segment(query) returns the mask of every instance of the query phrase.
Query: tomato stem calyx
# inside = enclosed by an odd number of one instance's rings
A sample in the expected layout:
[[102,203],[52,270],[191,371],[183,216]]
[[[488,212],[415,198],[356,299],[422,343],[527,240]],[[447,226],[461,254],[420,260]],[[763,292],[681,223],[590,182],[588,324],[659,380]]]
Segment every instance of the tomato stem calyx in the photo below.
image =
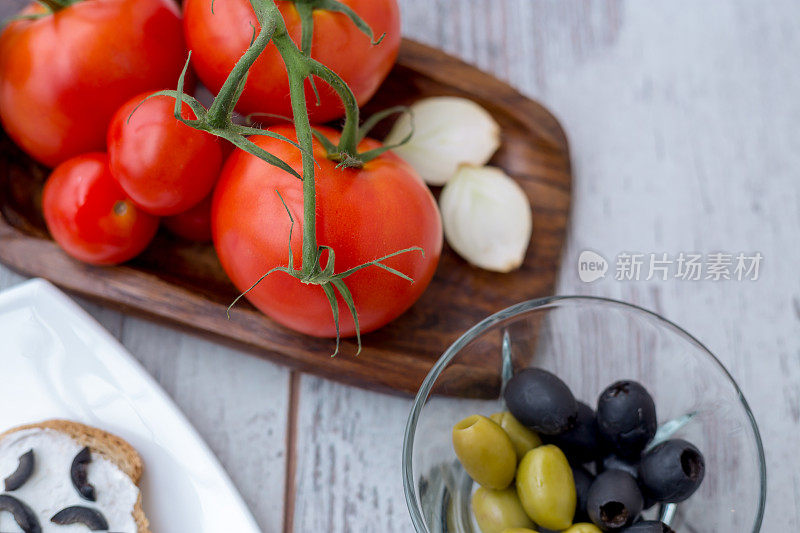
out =
[[120,200],[115,203],[112,208],[115,215],[119,216],[123,216],[127,213],[128,209],[128,205],[126,201]]
[[[244,297],[261,283],[265,278],[278,271],[283,272],[295,278],[303,283],[320,285],[328,300],[332,311],[337,334],[335,350],[331,357],[338,355],[340,344],[339,305],[336,296],[337,291],[347,306],[353,318],[358,346],[358,354],[361,350],[361,338],[358,320],[358,315],[352,295],[343,280],[358,271],[370,266],[375,266],[383,269],[412,283],[413,279],[401,272],[386,265],[383,261],[402,254],[417,251],[424,257],[426,252],[420,247],[412,247],[397,251],[337,274],[335,272],[335,251],[329,246],[318,246],[319,254],[316,258],[310,273],[294,268],[294,258],[290,243],[288,265],[274,268],[264,274],[246,290],[237,296],[227,309],[227,315],[230,320],[230,310]],[[277,194],[290,220],[289,244],[293,233],[295,221],[280,192],[276,189]],[[327,253],[327,259],[324,269],[321,265],[321,253]]]
[[[343,150],[341,144],[336,145],[319,130],[313,129],[314,137],[325,147],[328,159],[338,162],[339,168],[361,168],[365,164],[386,152],[405,144],[410,140],[414,132],[414,125],[413,114],[407,106],[395,106],[374,114],[361,125],[358,129],[356,140],[356,148],[349,150]],[[357,146],[378,123],[393,115],[408,113],[410,120],[410,130],[406,136],[397,143],[386,145],[364,152],[358,152]]]
[[347,5],[337,0],[293,0],[300,16],[302,31],[301,50],[310,57],[313,38],[313,28],[314,24],[313,15],[313,11],[317,10],[321,10],[341,13],[348,17],[357,28],[368,37],[373,45],[378,45],[383,41],[385,34],[381,35],[376,39],[372,28],[351,8]]

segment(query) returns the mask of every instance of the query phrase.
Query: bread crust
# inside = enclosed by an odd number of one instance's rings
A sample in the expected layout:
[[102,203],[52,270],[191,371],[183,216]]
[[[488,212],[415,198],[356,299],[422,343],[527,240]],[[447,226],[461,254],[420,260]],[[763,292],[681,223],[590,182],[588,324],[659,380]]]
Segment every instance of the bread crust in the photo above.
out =
[[[97,428],[73,421],[58,419],[50,419],[42,422],[15,427],[0,434],[0,441],[17,432],[34,429],[45,429],[59,432],[68,436],[82,446],[88,447],[93,454],[97,454],[114,464],[132,480],[138,488],[143,471],[143,462],[137,451],[125,440],[117,436]],[[132,513],[137,526],[137,533],[151,533],[148,521],[143,510],[141,489]]]

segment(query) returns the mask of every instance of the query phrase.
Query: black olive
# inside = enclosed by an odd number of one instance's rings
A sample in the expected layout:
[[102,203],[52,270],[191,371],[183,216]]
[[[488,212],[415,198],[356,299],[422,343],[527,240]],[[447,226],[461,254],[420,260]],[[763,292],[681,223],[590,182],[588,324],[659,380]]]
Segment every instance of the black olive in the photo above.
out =
[[669,526],[659,521],[644,521],[633,525],[630,527],[622,530],[622,533],[675,533]]
[[598,399],[597,418],[598,428],[602,437],[618,455],[628,458],[637,458],[645,447],[654,438],[657,428],[656,408],[652,397],[642,385],[633,381],[618,381],[604,390]]
[[583,467],[579,466],[572,466],[572,472],[576,490],[577,502],[575,514],[573,521],[575,523],[591,521],[587,512],[587,500],[589,490],[594,480],[595,476]]
[[589,490],[587,501],[587,511],[592,522],[603,530],[616,529],[631,525],[641,512],[643,505],[643,497],[635,479],[631,475],[624,471],[612,469],[608,470],[597,476]]
[[23,502],[7,494],[4,494],[0,496],[0,512],[5,511],[11,513],[18,526],[22,529],[24,533],[41,533],[41,527],[37,518],[33,511]]
[[653,499],[645,492],[639,479],[639,462],[628,461],[613,454],[611,454],[596,462],[596,471],[598,474],[610,469],[615,469],[622,470],[630,474],[636,479],[644,498],[644,505],[643,507],[646,511],[658,502]]
[[51,522],[60,525],[83,524],[91,531],[105,531],[109,529],[109,525],[103,515],[95,509],[79,506],[72,506],[61,510],[51,518]]
[[599,436],[595,413],[593,409],[584,403],[578,401],[578,412],[574,427],[561,434],[548,437],[545,440],[559,447],[565,454],[572,464],[584,464],[596,460],[601,452],[601,440]]
[[94,487],[88,481],[88,465],[92,462],[91,452],[88,447],[84,447],[75,457],[73,460],[70,471],[72,483],[77,492],[85,499],[89,501],[96,501],[96,496]]
[[644,454],[640,466],[640,480],[647,495],[660,502],[678,503],[684,501],[692,495],[700,485],[705,475],[705,462],[702,454],[693,444],[681,439],[673,439],[662,442]]
[[613,454],[611,454],[597,461],[596,465],[596,469],[599,474],[607,470],[615,469],[625,471],[638,480],[639,474],[639,463],[631,461],[621,458]]
[[25,484],[33,473],[35,462],[35,458],[33,450],[29,450],[19,458],[18,466],[14,473],[7,477],[4,481],[5,490],[9,492],[17,490]]
[[538,368],[527,368],[514,375],[507,384],[504,396],[508,409],[518,421],[543,435],[555,435],[564,432],[572,427],[577,420],[578,412],[578,404],[568,386],[554,374]]

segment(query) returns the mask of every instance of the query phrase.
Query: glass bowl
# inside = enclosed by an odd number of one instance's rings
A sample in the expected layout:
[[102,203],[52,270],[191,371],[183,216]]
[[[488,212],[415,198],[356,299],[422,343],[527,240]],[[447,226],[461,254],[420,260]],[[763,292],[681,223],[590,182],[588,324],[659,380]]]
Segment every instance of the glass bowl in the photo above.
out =
[[416,397],[405,431],[402,470],[407,504],[417,533],[481,533],[472,517],[469,504],[474,485],[456,459],[451,440],[452,425],[471,414],[489,415],[504,409],[501,391],[504,383],[516,371],[533,365],[554,372],[570,386],[576,397],[594,407],[601,390],[620,378],[640,381],[655,399],[659,423],[658,440],[672,435],[691,441],[702,451],[706,460],[706,476],[700,488],[690,499],[677,505],[657,506],[644,513],[647,519],[661,518],[679,533],[692,531],[759,532],[762,523],[766,492],[766,474],[763,448],[756,422],[736,382],[712,353],[686,331],[656,314],[627,303],[592,297],[551,297],[517,304],[480,322],[449,347],[427,376]]

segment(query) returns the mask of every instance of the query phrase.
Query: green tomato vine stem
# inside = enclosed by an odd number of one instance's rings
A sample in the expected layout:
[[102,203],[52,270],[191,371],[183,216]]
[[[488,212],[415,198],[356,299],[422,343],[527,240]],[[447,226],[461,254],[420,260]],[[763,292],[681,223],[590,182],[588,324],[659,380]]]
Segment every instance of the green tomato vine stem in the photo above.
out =
[[[315,135],[328,152],[328,158],[337,162],[341,168],[359,167],[394,146],[386,146],[359,154],[358,145],[371,127],[390,114],[401,112],[403,108],[393,108],[377,115],[359,128],[360,114],[356,98],[349,86],[332,70],[311,57],[310,48],[313,9],[328,9],[346,14],[376,45],[372,31],[350,8],[336,0],[295,0],[304,20],[303,50],[299,48],[290,37],[284,20],[274,0],[249,0],[261,29],[236,64],[207,111],[196,99],[183,93],[183,85],[191,54],[178,83],[177,91],[160,91],[150,96],[167,95],[176,98],[175,117],[188,126],[222,137],[241,149],[301,179],[303,196],[303,224],[302,263],[299,269],[294,266],[291,239],[294,220],[280,193],[276,191],[291,221],[288,265],[272,268],[233,301],[229,310],[270,274],[279,271],[289,274],[303,283],[319,285],[329,301],[337,331],[336,350],[333,355],[338,353],[340,340],[338,295],[345,302],[354,322],[359,352],[361,343],[358,315],[352,295],[344,279],[359,270],[373,266],[412,282],[412,278],[382,263],[387,259],[413,251],[424,252],[420,247],[413,247],[391,253],[340,273],[335,272],[335,251],[328,246],[318,246],[316,227],[316,196],[313,145]],[[297,142],[269,131],[238,125],[232,122],[232,114],[244,88],[249,70],[271,41],[284,61],[287,73]],[[339,143],[335,145],[311,127],[307,106],[305,84],[308,79],[315,92],[314,75],[330,85],[342,101],[345,111],[345,121]],[[301,151],[302,176],[287,164],[248,139],[252,135],[266,135],[294,145]],[[197,118],[192,120],[182,118],[181,111],[185,101]]]
[[284,61],[289,81],[291,101],[298,143],[302,151],[304,212],[303,231],[303,247],[301,273],[304,278],[310,277],[320,260],[316,234],[315,173],[313,154],[313,139],[305,93],[305,80],[315,74],[332,86],[341,98],[345,108],[345,122],[336,154],[330,154],[331,158],[338,157],[342,160],[357,161],[358,128],[360,113],[355,96],[343,80],[332,71],[300,50],[291,39],[277,5],[271,0],[250,0],[261,29],[251,45],[237,63],[208,110],[208,122],[212,127],[225,128],[230,123],[232,114],[250,69],[271,40]]
[[[289,79],[291,102],[298,144],[304,149],[302,154],[304,211],[303,219],[302,273],[304,278],[310,276],[319,262],[316,228],[316,214],[315,163],[313,155],[313,138],[306,103],[304,82],[308,75],[307,59],[297,48],[289,37],[284,24],[273,35],[274,42],[284,61]],[[273,8],[277,12],[277,7],[272,3]],[[282,19],[278,12],[277,17]]]
[[[268,16],[265,2],[250,2],[256,14],[257,20],[262,24],[261,29],[249,47],[238,61],[231,73],[224,83],[208,111],[208,122],[212,127],[225,128],[231,121],[231,117],[245,82],[249,70],[267,46],[277,30],[278,22],[276,18]],[[282,18],[278,17],[282,22]]]

